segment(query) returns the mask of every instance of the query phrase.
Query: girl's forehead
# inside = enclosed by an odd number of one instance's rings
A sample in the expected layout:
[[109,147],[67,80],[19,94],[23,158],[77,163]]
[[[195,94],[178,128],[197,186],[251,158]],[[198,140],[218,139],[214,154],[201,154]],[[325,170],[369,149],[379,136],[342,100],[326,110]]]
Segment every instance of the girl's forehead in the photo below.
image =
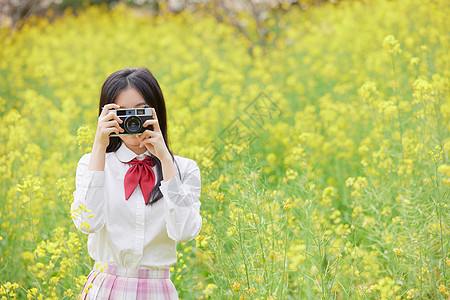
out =
[[116,98],[114,102],[123,108],[139,107],[147,104],[145,100],[137,90],[133,88],[130,88],[119,93]]

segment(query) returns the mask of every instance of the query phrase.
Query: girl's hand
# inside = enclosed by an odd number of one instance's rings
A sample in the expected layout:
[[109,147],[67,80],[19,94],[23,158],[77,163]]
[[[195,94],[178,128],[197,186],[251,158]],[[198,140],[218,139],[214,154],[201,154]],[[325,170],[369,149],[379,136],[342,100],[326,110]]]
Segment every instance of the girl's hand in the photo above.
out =
[[120,107],[119,105],[112,103],[104,106],[102,111],[98,119],[98,123],[96,132],[94,140],[94,144],[106,150],[109,144],[109,135],[113,132],[118,134],[124,131],[119,125],[123,122],[118,116],[108,110],[112,109],[116,109]]
[[156,112],[154,108],[152,108],[154,119],[148,120],[144,122],[143,127],[148,127],[149,125],[153,125],[153,131],[148,129],[144,131],[141,135],[138,136],[140,143],[140,147],[145,147],[155,156],[161,161],[167,158],[171,158],[170,154],[164,140],[158,121]]

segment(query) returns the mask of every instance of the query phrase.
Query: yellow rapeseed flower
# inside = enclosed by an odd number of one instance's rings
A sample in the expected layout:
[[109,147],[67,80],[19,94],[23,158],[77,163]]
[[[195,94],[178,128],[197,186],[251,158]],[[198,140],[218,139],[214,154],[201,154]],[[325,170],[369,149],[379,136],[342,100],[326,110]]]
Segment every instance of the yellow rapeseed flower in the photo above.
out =
[[372,292],[373,291],[377,289],[377,285],[376,284],[372,284],[367,290],[366,288],[366,293],[371,294]]
[[385,51],[389,54],[392,54],[401,53],[400,44],[395,38],[393,35],[388,35],[383,41],[383,47]]
[[418,57],[414,57],[410,59],[410,63],[411,65],[415,65],[419,64],[420,60]]
[[399,255],[403,253],[403,250],[399,248],[394,248],[393,251],[395,254]]
[[414,298],[415,293],[415,289],[411,289],[407,291],[407,299],[411,299]]
[[445,285],[443,284],[442,284],[438,287],[440,292],[447,296],[449,296],[450,294],[448,290],[447,290]]
[[285,199],[287,200],[283,202],[283,208],[284,210],[288,210],[292,209],[292,204],[290,203],[290,199]]

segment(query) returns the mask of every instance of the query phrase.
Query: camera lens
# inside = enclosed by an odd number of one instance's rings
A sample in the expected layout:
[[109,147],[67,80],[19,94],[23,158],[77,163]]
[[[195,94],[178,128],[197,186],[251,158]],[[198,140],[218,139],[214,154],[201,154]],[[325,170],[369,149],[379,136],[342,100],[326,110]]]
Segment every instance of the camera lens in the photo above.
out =
[[125,120],[124,125],[125,129],[130,133],[135,133],[139,131],[141,128],[142,124],[141,119],[135,116],[130,116]]

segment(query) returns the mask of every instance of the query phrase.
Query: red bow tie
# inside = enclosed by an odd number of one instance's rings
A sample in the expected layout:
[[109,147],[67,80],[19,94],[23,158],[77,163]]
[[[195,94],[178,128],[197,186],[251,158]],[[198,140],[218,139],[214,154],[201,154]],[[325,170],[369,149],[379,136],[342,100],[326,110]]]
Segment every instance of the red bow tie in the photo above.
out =
[[126,200],[128,200],[131,195],[139,183],[145,200],[145,204],[148,204],[149,200],[150,193],[155,183],[155,175],[151,167],[155,165],[155,162],[153,158],[149,156],[142,160],[134,159],[126,163],[134,165],[127,171],[124,179],[124,183]]

